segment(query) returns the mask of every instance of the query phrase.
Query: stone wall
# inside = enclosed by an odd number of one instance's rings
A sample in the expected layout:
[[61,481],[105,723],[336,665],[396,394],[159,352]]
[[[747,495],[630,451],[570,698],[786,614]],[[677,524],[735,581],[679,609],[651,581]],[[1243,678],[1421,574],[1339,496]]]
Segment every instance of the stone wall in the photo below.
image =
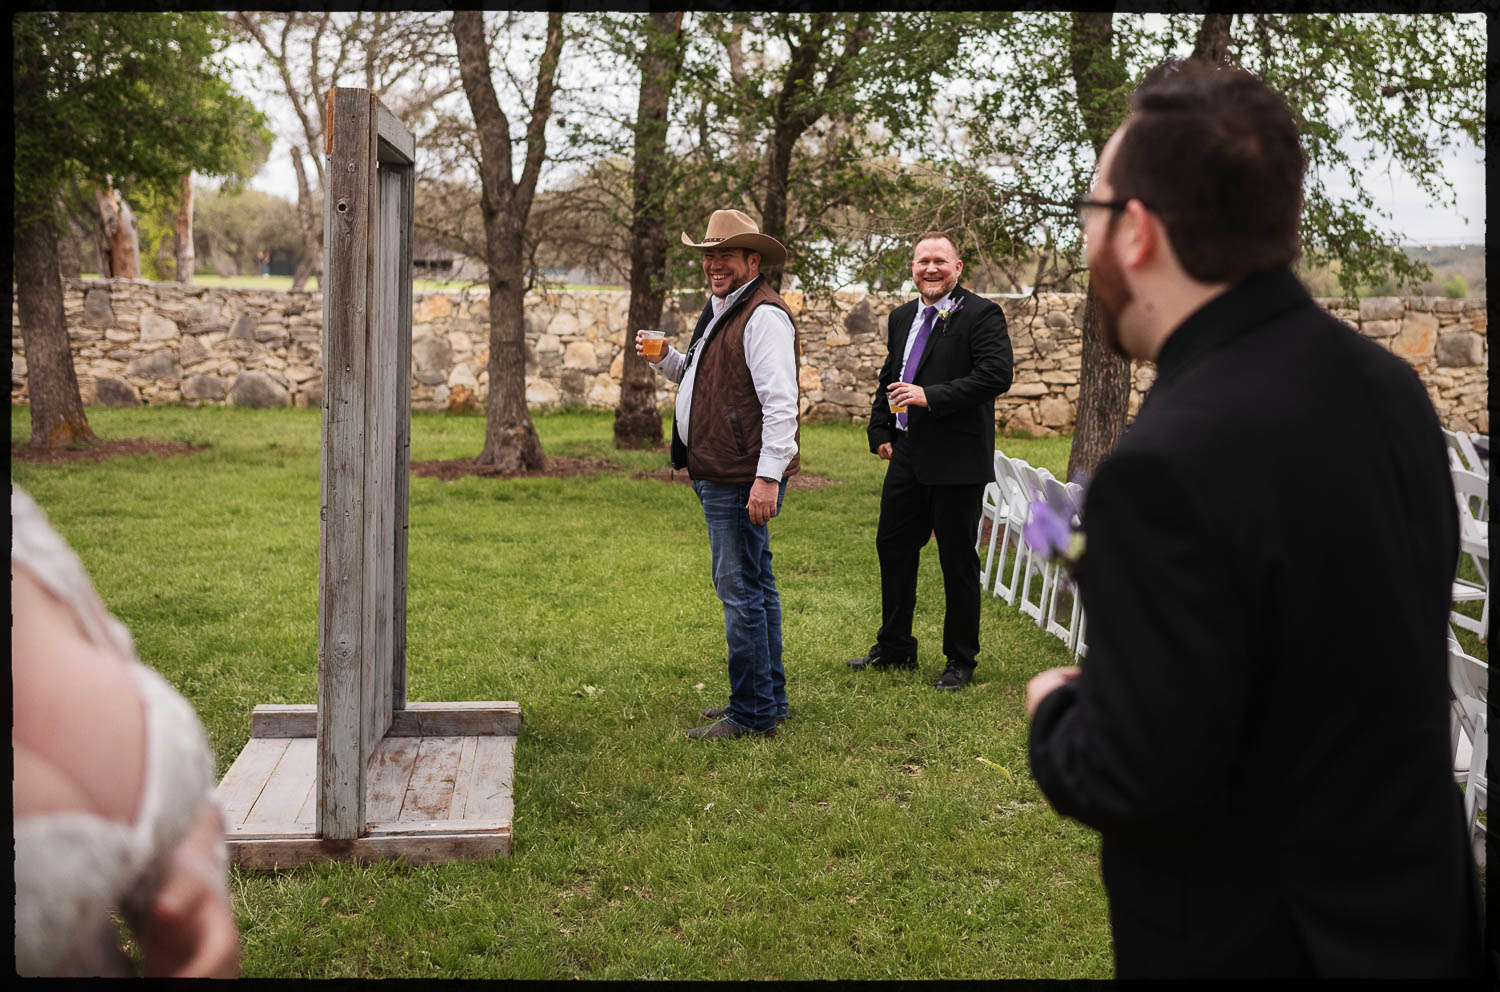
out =
[[[64,307],[85,404],[131,405],[160,403],[317,406],[321,401],[321,294],[154,283],[140,280],[67,281]],[[1349,308],[1336,299],[1319,301],[1340,319],[1414,364],[1445,424],[1456,429],[1488,431],[1486,301],[1418,298],[1368,298]],[[526,319],[527,403],[542,409],[566,403],[613,409],[618,399],[628,298],[625,292],[560,292],[528,295]],[[802,408],[807,417],[865,420],[885,352],[885,316],[906,299],[840,292],[831,305],[809,306],[798,292],[786,294],[802,335]],[[1052,435],[1072,431],[1078,389],[1083,298],[1076,294],[1043,294],[1035,298],[1002,298],[1017,362],[1013,387],[997,401],[997,424],[1007,433]],[[417,410],[481,409],[487,388],[489,294],[475,290],[414,294],[412,403]],[[659,325],[677,347],[684,349],[697,315],[696,303],[685,313],[672,302]],[[12,403],[26,401],[26,366],[13,303]],[[1154,377],[1151,365],[1134,368],[1131,413]],[[668,409],[675,388],[662,381],[657,403]]]

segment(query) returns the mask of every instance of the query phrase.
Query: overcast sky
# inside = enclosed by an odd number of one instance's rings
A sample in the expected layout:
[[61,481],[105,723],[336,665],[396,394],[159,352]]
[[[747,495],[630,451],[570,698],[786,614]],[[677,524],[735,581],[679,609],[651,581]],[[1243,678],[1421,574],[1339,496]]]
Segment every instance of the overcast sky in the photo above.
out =
[[[1365,184],[1377,207],[1391,215],[1389,224],[1406,244],[1431,244],[1484,243],[1485,235],[1485,178],[1482,149],[1465,140],[1444,157],[1444,174],[1457,192],[1457,204],[1441,204],[1431,199],[1403,170],[1393,164],[1387,170],[1373,165],[1365,176]],[[250,187],[296,201],[296,183],[285,141],[278,137],[266,166],[250,183]],[[260,103],[272,117],[272,127],[279,133],[301,133],[284,100],[268,99]],[[1352,191],[1337,173],[1326,177],[1329,194],[1342,197]],[[253,77],[236,73],[236,85],[243,92],[254,92]],[[246,63],[258,62],[249,46],[235,46]],[[1352,141],[1344,145],[1354,159],[1359,160],[1363,149]],[[544,171],[543,187],[549,179]]]

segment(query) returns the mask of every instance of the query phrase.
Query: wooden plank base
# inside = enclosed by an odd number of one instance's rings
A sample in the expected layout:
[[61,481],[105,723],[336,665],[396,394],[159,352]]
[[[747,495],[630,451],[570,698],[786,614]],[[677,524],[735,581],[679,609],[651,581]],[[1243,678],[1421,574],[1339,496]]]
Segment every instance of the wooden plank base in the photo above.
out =
[[509,735],[447,735],[439,736],[387,736],[377,744],[367,774],[369,822],[362,837],[336,842],[318,836],[312,813],[316,795],[315,737],[252,737],[219,784],[218,794],[227,812],[226,838],[232,863],[248,868],[279,869],[322,860],[372,861],[402,857],[414,864],[434,864],[454,860],[476,860],[510,853],[515,736]]
[[[519,703],[512,701],[488,701],[484,702],[412,702],[392,712],[391,724],[384,736],[427,737],[450,736],[515,736],[523,723]],[[317,705],[313,704],[260,704],[252,711],[251,736],[255,738],[292,738],[316,736]]]

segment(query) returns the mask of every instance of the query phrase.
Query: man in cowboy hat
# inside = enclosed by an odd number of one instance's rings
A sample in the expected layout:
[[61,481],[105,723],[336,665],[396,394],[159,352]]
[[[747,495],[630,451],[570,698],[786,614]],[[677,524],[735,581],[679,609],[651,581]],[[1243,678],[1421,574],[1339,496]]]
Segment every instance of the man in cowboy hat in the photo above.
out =
[[783,246],[740,210],[715,210],[701,242],[682,234],[682,243],[701,250],[711,296],[697,323],[686,355],[669,347],[653,357],[645,355],[638,331],[635,349],[663,375],[680,384],[676,401],[672,445],[672,466],[687,469],[705,514],[711,547],[713,581],[724,608],[730,690],[728,705],[701,711],[715,722],[687,731],[691,739],[714,739],[750,735],[772,736],[787,712],[779,595],[771,569],[768,520],[778,514],[788,478],[798,470],[798,337],[786,304],[760,274],[761,266],[779,266],[787,256]]
[[938,230],[919,234],[914,244],[912,276],[920,297],[892,311],[888,321],[888,357],[881,372],[867,432],[871,451],[890,462],[883,484],[876,542],[880,571],[882,623],[867,655],[847,662],[856,669],[916,669],[917,642],[912,633],[919,555],[930,536],[935,535],[946,590],[942,649],[947,665],[934,686],[942,691],[963,688],[971,681],[979,648],[981,586],[975,542],[985,484],[993,480],[994,401],[1012,382],[1012,349],[1001,307],[957,285],[963,266],[952,238]]

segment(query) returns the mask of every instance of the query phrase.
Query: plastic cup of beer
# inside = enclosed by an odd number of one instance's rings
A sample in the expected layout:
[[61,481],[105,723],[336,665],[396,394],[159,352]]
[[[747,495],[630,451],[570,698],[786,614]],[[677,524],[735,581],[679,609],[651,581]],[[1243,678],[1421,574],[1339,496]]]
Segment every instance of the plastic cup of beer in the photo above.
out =
[[[893,391],[888,391],[887,397],[889,410],[893,414],[905,412],[907,408],[906,404],[899,401]],[[894,385],[890,390],[894,390]]]
[[663,332],[652,330],[643,329],[638,331],[641,344],[642,356],[649,358],[654,358],[661,355],[665,344],[665,337]]

